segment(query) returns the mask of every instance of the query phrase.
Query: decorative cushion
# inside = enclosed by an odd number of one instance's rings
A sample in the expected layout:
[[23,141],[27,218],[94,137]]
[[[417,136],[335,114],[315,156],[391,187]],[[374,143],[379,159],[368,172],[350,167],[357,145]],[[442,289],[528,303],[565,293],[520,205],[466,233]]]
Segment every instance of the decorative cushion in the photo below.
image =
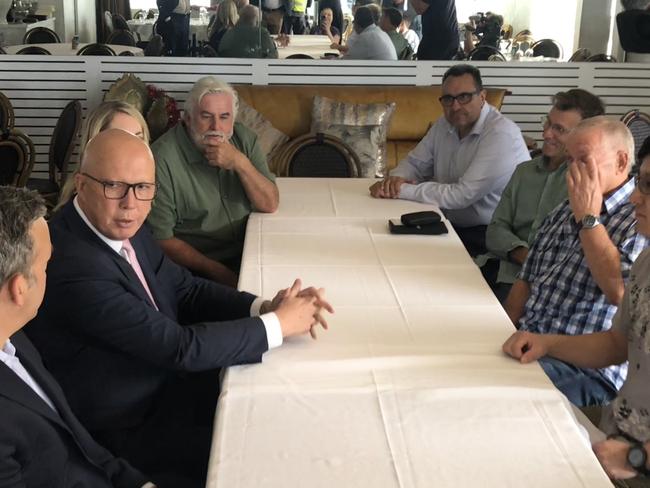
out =
[[395,110],[396,103],[357,104],[341,102],[316,95],[313,102],[311,131],[315,133],[320,132],[333,135],[340,138],[356,152],[360,160],[362,177],[384,177],[387,171],[386,139],[391,118]]
[[247,104],[243,100],[239,99],[239,106],[237,114],[237,121],[241,123],[256,133],[261,149],[269,161],[272,157],[273,153],[289,139],[287,135],[277,129],[261,114]]

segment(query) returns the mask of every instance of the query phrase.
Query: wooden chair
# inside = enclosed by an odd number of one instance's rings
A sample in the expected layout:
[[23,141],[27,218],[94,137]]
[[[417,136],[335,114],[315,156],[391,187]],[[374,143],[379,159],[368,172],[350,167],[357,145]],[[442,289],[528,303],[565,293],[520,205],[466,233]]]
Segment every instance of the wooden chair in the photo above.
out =
[[569,62],[583,62],[587,60],[592,54],[590,50],[587,48],[579,48],[572,54],[568,61]]
[[14,112],[13,107],[10,101],[4,94],[0,92],[0,131],[4,132],[4,131],[13,129],[15,120]]
[[23,38],[23,44],[43,44],[60,43],[61,41],[59,37],[56,32],[48,28],[44,27],[35,27],[35,28],[28,30],[25,34]]
[[93,43],[85,46],[78,51],[77,55],[103,56],[115,56],[116,54],[114,50],[109,46],[105,44],[99,43]]
[[128,46],[135,47],[137,42],[133,33],[129,30],[120,29],[116,29],[108,38],[106,43],[108,44]]
[[533,44],[531,48],[533,51],[533,56],[544,56],[542,57],[561,59],[563,56],[563,50],[560,44],[556,41],[552,39],[541,39]]
[[27,46],[21,49],[16,52],[17,55],[50,55],[51,53],[46,49],[39,46],[31,45],[33,46]]
[[0,185],[9,185],[21,187],[25,185],[32,170],[35,158],[35,148],[30,138],[21,131],[14,129],[7,129],[2,132],[0,136]]
[[54,129],[50,143],[48,159],[49,179],[30,178],[27,183],[28,188],[36,190],[44,196],[47,202],[53,206],[58,199],[59,192],[66,180],[68,167],[71,155],[76,142],[81,123],[81,105],[79,101],[75,100],[68,103],[63,110]]
[[469,53],[468,58],[473,61],[488,61],[486,60],[506,61],[504,55],[496,48],[492,46],[485,45],[483,46],[478,46]]
[[338,138],[327,134],[320,133],[316,134],[309,134],[296,138],[285,146],[279,153],[276,162],[276,173],[282,176],[299,177],[356,177],[361,174],[360,162],[358,157],[350,147]]
[[650,117],[647,113],[640,112],[637,108],[628,112],[622,116],[621,120],[629,129],[634,139],[635,149],[635,164],[632,168],[634,173],[642,162],[638,160],[637,154],[643,143],[650,135]]
[[161,35],[157,34],[153,34],[147,45],[144,50],[144,56],[163,56],[165,48],[163,39]]

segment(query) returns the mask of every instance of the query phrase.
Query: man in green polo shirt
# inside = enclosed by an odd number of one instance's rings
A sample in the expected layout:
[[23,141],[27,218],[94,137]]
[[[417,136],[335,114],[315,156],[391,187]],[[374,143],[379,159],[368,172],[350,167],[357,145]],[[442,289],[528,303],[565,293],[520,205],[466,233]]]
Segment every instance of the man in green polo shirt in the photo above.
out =
[[196,274],[227,285],[236,286],[247,218],[251,211],[274,212],[279,205],[279,193],[254,132],[235,121],[238,104],[237,94],[228,84],[213,77],[203,77],[195,83],[185,104],[183,121],[160,137],[151,147],[156,161],[156,177],[159,187],[148,221],[154,235],[170,258]]
[[385,8],[383,11],[379,26],[383,30],[388,34],[395,48],[398,60],[412,60],[414,52],[408,42],[398,30],[403,20],[403,15],[397,8]]
[[572,89],[565,92],[559,92],[552,99],[552,107],[548,115],[542,119],[544,142],[541,155],[527,162],[519,164],[503,192],[486,232],[486,246],[490,254],[479,256],[475,259],[481,268],[484,276],[499,299],[503,302],[507,296],[510,288],[528,254],[528,249],[545,217],[557,206],[567,199],[567,192],[565,174],[567,170],[567,154],[565,146],[569,133],[581,120],[603,114],[604,108],[602,101],[596,96],[582,89]]

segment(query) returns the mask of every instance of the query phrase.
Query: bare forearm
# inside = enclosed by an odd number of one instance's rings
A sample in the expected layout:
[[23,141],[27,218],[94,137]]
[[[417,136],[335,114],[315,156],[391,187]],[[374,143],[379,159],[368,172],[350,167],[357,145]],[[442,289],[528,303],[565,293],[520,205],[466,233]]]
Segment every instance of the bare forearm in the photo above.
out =
[[504,307],[513,324],[516,326],[523,314],[526,302],[528,300],[530,293],[530,285],[525,281],[517,279],[513,285],[508,296]]
[[257,170],[251,162],[247,158],[239,166],[237,171],[245,191],[255,210],[267,213],[271,213],[277,210],[279,203],[279,193],[276,185]]
[[625,336],[619,332],[611,330],[597,333],[572,336],[562,335],[547,335],[548,345],[547,355],[551,356],[581,368],[601,368],[622,363],[627,360],[627,342]]
[[619,305],[623,297],[624,291],[624,283],[621,270],[620,259],[620,253],[610,239],[604,226],[600,225],[592,229],[584,229],[580,231],[580,238],[584,254],[591,274],[598,286],[607,298],[608,302],[614,305]]

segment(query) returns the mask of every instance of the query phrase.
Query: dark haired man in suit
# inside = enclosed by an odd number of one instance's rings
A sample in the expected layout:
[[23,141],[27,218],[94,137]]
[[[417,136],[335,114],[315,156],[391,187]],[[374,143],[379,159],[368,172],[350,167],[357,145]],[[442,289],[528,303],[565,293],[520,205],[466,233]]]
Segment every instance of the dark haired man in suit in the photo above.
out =
[[43,217],[45,213],[44,202],[37,194],[12,187],[0,187],[0,295],[0,432],[0,487],[44,487],[57,488],[85,486],[96,488],[122,487],[129,488],[152,487],[147,478],[124,461],[116,458],[95,442],[73,414],[60,387],[44,367],[37,351],[21,330],[24,324],[34,317],[43,298],[45,287],[45,270],[51,251],[48,227]]

